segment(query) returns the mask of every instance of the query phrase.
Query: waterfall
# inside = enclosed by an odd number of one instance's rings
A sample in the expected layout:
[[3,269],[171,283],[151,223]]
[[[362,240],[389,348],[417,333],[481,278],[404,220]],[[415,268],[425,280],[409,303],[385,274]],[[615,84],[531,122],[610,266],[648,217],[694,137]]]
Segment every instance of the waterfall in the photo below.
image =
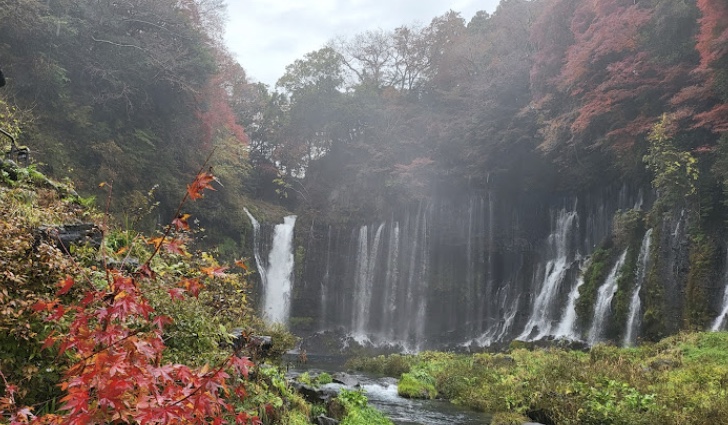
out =
[[728,251],[726,257],[726,264],[723,279],[726,283],[723,296],[721,312],[716,318],[713,323],[711,327],[711,331],[719,331],[723,329],[726,318],[728,315]]
[[284,217],[284,223],[275,226],[273,240],[268,262],[267,277],[264,289],[263,315],[265,320],[270,324],[277,323],[286,324],[289,316],[292,280],[294,265],[293,240],[296,215]]
[[625,333],[623,341],[623,346],[634,346],[640,324],[640,318],[641,300],[639,294],[647,272],[650,250],[652,229],[648,229],[643,238],[637,263],[637,268],[635,278],[635,287],[632,296]]
[[383,222],[377,229],[371,248],[369,250],[368,237],[368,227],[363,225],[360,229],[357,265],[357,273],[355,283],[355,312],[352,324],[352,329],[360,343],[366,339],[371,308],[374,279],[378,254],[382,231],[385,225]]
[[598,342],[604,329],[610,308],[612,299],[617,290],[617,283],[620,272],[626,259],[627,251],[626,249],[620,256],[607,277],[605,281],[599,288],[597,298],[594,309],[594,314],[591,327],[589,332],[588,339],[589,344],[593,345]]
[[399,249],[400,231],[399,222],[395,222],[390,232],[388,247],[387,266],[385,280],[384,307],[382,325],[382,332],[390,341],[394,336],[394,328],[391,324],[393,319],[393,315],[397,307],[397,284],[399,277]]
[[328,227],[327,237],[326,262],[324,275],[321,284],[321,300],[320,305],[321,311],[320,328],[324,328],[327,322],[327,314],[328,294],[330,282],[331,268],[331,256],[332,248],[331,244],[332,236],[332,228],[330,224]]
[[723,328],[725,320],[728,315],[728,285],[727,285],[724,293],[723,300],[722,304],[723,304],[721,313],[719,315],[712,324],[711,329],[713,331],[719,331]]
[[584,284],[584,277],[581,269],[580,274],[569,295],[568,302],[563,316],[553,336],[571,339],[578,339],[578,336],[575,330],[576,318],[577,318],[576,311],[576,301],[578,300],[580,287]]
[[256,267],[261,279],[261,287],[266,289],[267,285],[267,273],[260,254],[260,225],[258,221],[254,218],[247,208],[244,208],[244,212],[246,213],[250,220],[253,226],[254,234],[253,248],[254,250],[254,258],[256,263]]
[[[569,257],[569,238],[573,229],[577,222],[577,214],[574,210],[570,212],[563,209],[558,212],[555,228],[548,238],[548,246],[552,256],[544,268],[544,277],[538,294],[533,304],[531,315],[527,324],[518,339],[538,339],[550,334],[555,320],[555,316],[559,313],[555,301],[561,285],[571,264]],[[537,330],[537,335],[531,335]]]
[[466,327],[468,334],[472,334],[474,325],[472,318],[476,317],[476,307],[477,297],[472,293],[475,287],[475,263],[473,253],[473,241],[475,233],[474,224],[475,217],[474,212],[474,200],[472,197],[469,202],[467,231],[465,236],[466,242],[466,268],[465,283],[467,294],[465,301]]

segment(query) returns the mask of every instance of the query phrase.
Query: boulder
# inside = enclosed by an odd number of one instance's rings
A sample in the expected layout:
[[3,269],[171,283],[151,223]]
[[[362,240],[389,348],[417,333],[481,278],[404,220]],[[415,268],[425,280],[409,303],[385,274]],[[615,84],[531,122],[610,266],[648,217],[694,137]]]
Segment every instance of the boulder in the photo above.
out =
[[339,384],[343,385],[347,387],[355,388],[361,385],[358,380],[350,375],[342,372],[337,372],[332,375],[332,381]]
[[89,244],[95,248],[99,248],[102,238],[102,231],[93,223],[82,223],[78,224],[68,224],[57,226],[42,226],[38,228],[36,237],[45,240],[54,244],[60,249],[65,252],[69,252],[71,246]]
[[327,402],[331,399],[336,396],[336,392],[337,391],[325,388],[316,388],[312,386],[295,381],[290,384],[304,399],[310,403],[318,404]]
[[323,415],[319,415],[319,416],[315,418],[315,424],[320,425],[337,425],[341,422],[337,420]]
[[232,348],[237,351],[242,350],[247,350],[249,353],[257,358],[264,358],[268,356],[268,354],[273,346],[273,341],[271,336],[247,335],[239,328],[231,330],[231,334],[233,337],[232,344]]

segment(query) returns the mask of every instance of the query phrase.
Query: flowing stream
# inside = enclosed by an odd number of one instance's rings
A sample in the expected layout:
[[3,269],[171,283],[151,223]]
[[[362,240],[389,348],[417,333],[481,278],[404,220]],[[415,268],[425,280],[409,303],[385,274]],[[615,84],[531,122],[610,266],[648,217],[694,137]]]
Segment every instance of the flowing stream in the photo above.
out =
[[[397,425],[486,425],[491,423],[490,415],[454,405],[446,401],[440,400],[416,400],[400,397],[397,393],[396,379],[388,377],[374,377],[359,373],[352,373],[347,376],[356,380],[368,399],[368,404],[382,412]],[[311,356],[306,364],[289,370],[289,374],[295,375],[308,371],[313,374],[323,371],[333,374],[343,369],[342,360],[316,356]],[[333,383],[324,387],[328,389],[341,390],[342,388],[356,389]]]

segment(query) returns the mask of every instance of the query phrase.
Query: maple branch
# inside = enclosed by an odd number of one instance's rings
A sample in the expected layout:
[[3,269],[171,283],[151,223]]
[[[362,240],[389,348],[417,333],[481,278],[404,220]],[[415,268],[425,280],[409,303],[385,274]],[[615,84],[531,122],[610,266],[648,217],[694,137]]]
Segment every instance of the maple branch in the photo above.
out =
[[111,279],[109,271],[107,267],[106,245],[105,241],[107,233],[108,219],[110,208],[110,204],[112,196],[113,188],[113,179],[108,186],[109,187],[106,202],[104,218],[102,224],[101,255],[102,253],[102,265],[105,271],[106,279],[108,284],[111,285]]
[[[169,224],[167,224],[166,228],[159,243],[155,245],[155,249],[149,257],[142,265],[149,268],[150,263],[154,257],[158,254],[165,240],[169,235],[173,227],[172,222],[180,215],[182,208],[186,202],[189,196],[189,192],[186,191],[175,212],[172,219]],[[216,149],[214,146],[196,174],[196,177],[200,175],[205,168],[209,162]]]
[[173,403],[172,406],[177,405],[187,400],[197,393],[203,388],[219,373],[230,363],[233,357],[237,357],[243,345],[237,347],[230,356],[228,356],[212,374],[208,373],[204,381],[196,388],[191,393],[179,400]]
[[171,406],[175,406],[182,403],[190,398],[204,388],[212,379],[215,376],[223,370],[223,369],[232,358],[231,354],[211,375],[209,371],[206,375],[205,380],[196,388],[189,394],[181,399],[171,404]]

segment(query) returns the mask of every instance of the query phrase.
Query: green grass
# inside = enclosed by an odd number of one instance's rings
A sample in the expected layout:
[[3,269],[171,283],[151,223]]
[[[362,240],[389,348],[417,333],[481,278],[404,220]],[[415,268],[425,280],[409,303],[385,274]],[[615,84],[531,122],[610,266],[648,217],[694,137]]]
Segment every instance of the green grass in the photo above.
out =
[[628,349],[602,345],[594,347],[589,353],[559,349],[538,350],[514,349],[505,354],[456,355],[449,353],[423,353],[412,360],[410,370],[401,376],[399,391],[417,395],[432,394],[425,389],[430,382],[438,394],[454,403],[490,413],[506,419],[523,415],[540,422],[550,422],[566,425],[644,424],[705,425],[728,422],[728,333],[682,333],[656,343]]

